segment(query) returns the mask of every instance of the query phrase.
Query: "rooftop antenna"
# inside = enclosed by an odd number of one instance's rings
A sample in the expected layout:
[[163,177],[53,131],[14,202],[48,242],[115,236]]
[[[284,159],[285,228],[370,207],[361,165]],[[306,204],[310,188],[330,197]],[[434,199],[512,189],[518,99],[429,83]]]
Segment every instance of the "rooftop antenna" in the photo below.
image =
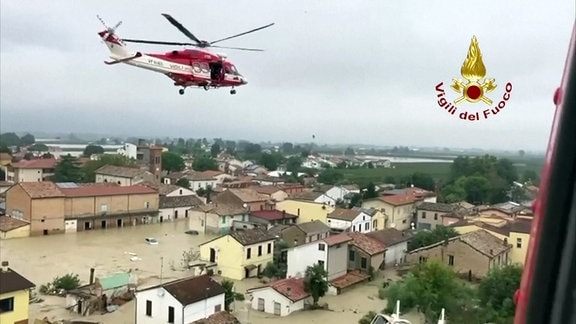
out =
[[163,279],[163,257],[161,257],[161,262],[160,277],[160,285],[162,285],[163,281],[162,283]]

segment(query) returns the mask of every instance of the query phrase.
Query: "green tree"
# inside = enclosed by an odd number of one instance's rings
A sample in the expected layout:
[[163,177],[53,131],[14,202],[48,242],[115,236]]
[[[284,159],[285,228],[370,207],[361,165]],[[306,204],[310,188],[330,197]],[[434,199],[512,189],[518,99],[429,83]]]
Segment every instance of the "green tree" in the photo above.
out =
[[286,171],[288,171],[294,173],[299,173],[302,168],[303,159],[299,156],[290,156],[286,161]]
[[49,150],[48,146],[42,143],[34,143],[36,144],[32,144],[28,149],[29,151],[40,152],[45,152]]
[[262,153],[259,158],[258,163],[265,167],[267,169],[271,171],[276,170],[280,164],[284,162],[284,160],[283,156],[279,153]]
[[363,199],[375,198],[378,197],[378,194],[375,187],[374,183],[370,182],[369,182],[365,189],[365,190],[362,195]]
[[184,160],[183,159],[180,155],[173,152],[163,152],[161,157],[162,159],[162,169],[167,171],[169,172],[180,171],[184,170],[185,166]]
[[413,236],[409,242],[408,247],[409,251],[422,247],[437,243],[454,237],[459,236],[459,234],[453,227],[449,227],[438,225],[434,230],[430,231],[419,231]]
[[222,151],[221,147],[218,143],[214,143],[211,147],[211,155],[213,158],[217,157],[220,152]]
[[85,157],[89,157],[95,154],[103,154],[104,152],[104,150],[102,146],[90,144],[86,146],[83,152],[83,156]]
[[515,291],[519,288],[523,270],[521,266],[517,265],[509,265],[503,267],[491,269],[487,276],[480,283],[478,287],[478,295],[481,308],[482,306],[486,322],[505,323],[512,323],[515,311],[515,307],[513,299]]
[[202,171],[211,170],[218,171],[218,166],[215,160],[210,157],[210,156],[206,155],[202,155],[197,157],[196,157],[193,162],[192,167],[195,171]]
[[118,166],[123,167],[136,167],[136,161],[125,156],[117,154],[106,154],[100,156],[98,160],[92,160],[87,162],[82,168],[82,172],[84,175],[84,182],[95,182],[95,171],[100,168],[106,165]]
[[372,321],[377,314],[376,312],[372,311],[370,311],[361,318],[358,323],[361,324],[371,324],[372,322]]
[[446,316],[451,322],[458,323],[462,323],[466,314],[469,323],[475,322],[470,317],[468,311],[471,307],[473,292],[472,288],[468,287],[458,279],[457,275],[446,265],[433,261],[429,261],[422,264],[418,264],[407,274],[403,280],[391,284],[385,291],[385,295],[388,301],[386,312],[392,313],[395,305],[394,301],[399,300],[403,310],[408,311],[414,308],[423,313],[427,321],[431,323],[437,321],[442,308],[446,309]]
[[11,155],[12,153],[12,152],[7,146],[3,145],[0,144],[0,153],[7,153]]
[[304,287],[306,292],[310,293],[313,299],[313,303],[316,307],[320,298],[325,296],[325,295],[328,290],[328,284],[327,273],[323,266],[319,264],[315,264],[312,266],[307,267],[305,274],[304,281]]
[[234,282],[229,280],[224,279],[220,284],[224,288],[225,292],[225,309],[226,311],[230,311],[230,306],[234,300],[235,299]]
[[0,146],[12,147],[13,146],[17,147],[21,146],[21,140],[19,136],[16,133],[12,132],[8,132],[0,135]]
[[35,143],[35,137],[32,135],[30,134],[26,134],[20,138],[20,145],[27,146],[31,145]]
[[521,180],[523,183],[527,183],[538,184],[540,179],[539,180],[539,175],[533,170],[525,170],[522,175]]
[[454,184],[451,184],[446,186],[442,188],[441,193],[442,200],[446,203],[453,203],[462,201],[466,199],[467,195],[466,191],[461,187]]
[[341,172],[336,169],[328,168],[330,169],[325,169],[319,173],[318,177],[317,178],[318,182],[325,184],[332,185],[337,183],[343,180],[344,176]]
[[294,151],[294,147],[292,143],[286,142],[287,143],[283,143],[281,147],[281,152],[286,155],[292,154]]
[[347,156],[354,156],[355,154],[355,152],[353,148],[349,147],[348,146],[344,152],[344,155]]
[[68,154],[68,155],[62,157],[60,161],[56,166],[54,172],[54,182],[83,182],[84,174],[79,166],[76,158]]
[[191,185],[189,179],[184,177],[179,179],[178,179],[175,184],[178,186],[183,187],[189,189]]

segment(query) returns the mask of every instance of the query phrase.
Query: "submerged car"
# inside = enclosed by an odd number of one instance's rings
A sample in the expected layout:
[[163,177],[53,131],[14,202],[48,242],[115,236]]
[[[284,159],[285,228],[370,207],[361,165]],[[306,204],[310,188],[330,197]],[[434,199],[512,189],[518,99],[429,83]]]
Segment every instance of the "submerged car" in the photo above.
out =
[[145,239],[146,242],[151,245],[158,245],[159,243],[155,238],[149,237]]
[[199,232],[196,230],[189,230],[185,232],[186,234],[193,235],[199,235]]

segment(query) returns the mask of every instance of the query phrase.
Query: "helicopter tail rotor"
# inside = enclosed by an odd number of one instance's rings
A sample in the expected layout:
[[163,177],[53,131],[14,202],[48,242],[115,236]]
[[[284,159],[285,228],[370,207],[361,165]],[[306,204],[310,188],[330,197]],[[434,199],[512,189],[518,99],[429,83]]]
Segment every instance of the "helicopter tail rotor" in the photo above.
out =
[[120,21],[113,27],[109,27],[99,15],[97,15],[97,18],[102,24],[106,30],[106,35],[105,33],[102,37],[102,39],[106,39],[109,35],[114,35],[116,30],[122,23],[122,21]]

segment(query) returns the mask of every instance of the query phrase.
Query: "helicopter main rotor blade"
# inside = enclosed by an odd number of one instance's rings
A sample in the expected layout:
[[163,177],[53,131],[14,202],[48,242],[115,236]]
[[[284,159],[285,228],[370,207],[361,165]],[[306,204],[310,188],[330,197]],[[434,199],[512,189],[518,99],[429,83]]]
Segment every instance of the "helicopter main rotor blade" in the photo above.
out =
[[257,31],[273,26],[276,23],[272,23],[258,28],[253,29],[249,31],[238,34],[221,39],[215,41],[209,42],[210,45],[226,40],[227,40],[241,36]]
[[163,45],[182,46],[197,46],[197,44],[191,43],[174,42],[158,41],[147,40],[131,39],[122,39],[122,41],[127,42],[135,43],[152,44]]
[[180,23],[170,15],[164,13],[163,16],[173,25],[189,38],[194,41],[197,45],[201,45],[203,43],[197,38],[188,30]]
[[211,46],[209,47],[215,48],[230,49],[237,50],[254,51],[264,51],[263,49],[245,48],[235,47],[231,47],[215,46]]

